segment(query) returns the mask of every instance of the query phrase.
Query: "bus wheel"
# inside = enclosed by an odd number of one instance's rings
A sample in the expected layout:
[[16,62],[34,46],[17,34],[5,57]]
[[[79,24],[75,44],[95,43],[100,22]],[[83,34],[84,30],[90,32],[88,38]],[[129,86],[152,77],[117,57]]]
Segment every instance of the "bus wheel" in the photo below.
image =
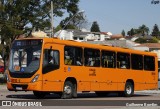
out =
[[134,88],[132,83],[130,82],[126,82],[125,86],[124,95],[126,97],[131,97],[134,93]]
[[65,99],[69,99],[73,97],[73,92],[74,90],[72,82],[68,81],[66,81],[64,85],[63,94],[62,92],[62,97],[61,98]]
[[33,91],[33,93],[37,98],[41,99],[45,97],[46,93],[44,92],[37,91]]

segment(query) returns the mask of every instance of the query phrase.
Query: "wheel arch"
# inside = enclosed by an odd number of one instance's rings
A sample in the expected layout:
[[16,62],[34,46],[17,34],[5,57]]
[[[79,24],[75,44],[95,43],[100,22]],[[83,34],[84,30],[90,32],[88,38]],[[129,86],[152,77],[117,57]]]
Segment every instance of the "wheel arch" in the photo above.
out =
[[129,82],[133,85],[133,89],[135,89],[135,85],[133,79],[129,79],[125,81],[127,82],[125,83]]
[[77,86],[77,81],[75,77],[67,77],[64,83],[67,81],[73,82],[72,83],[72,84],[76,84]]

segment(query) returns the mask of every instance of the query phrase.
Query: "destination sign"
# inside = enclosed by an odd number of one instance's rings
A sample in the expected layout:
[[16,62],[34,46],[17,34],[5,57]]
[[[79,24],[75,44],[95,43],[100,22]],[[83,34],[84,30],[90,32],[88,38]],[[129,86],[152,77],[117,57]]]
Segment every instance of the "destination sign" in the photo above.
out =
[[42,45],[42,40],[17,40],[13,42],[13,47],[18,47],[29,46],[33,46]]

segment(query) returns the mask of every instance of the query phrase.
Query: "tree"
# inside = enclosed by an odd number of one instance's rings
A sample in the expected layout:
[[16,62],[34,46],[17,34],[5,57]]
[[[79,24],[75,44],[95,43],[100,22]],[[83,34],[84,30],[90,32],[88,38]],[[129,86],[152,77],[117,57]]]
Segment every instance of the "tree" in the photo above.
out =
[[158,43],[159,40],[155,37],[151,38],[152,39],[148,39],[145,37],[141,38],[139,38],[135,40],[135,42],[140,43]]
[[149,43],[158,43],[159,41],[156,37],[152,37],[152,39],[147,42]]
[[78,13],[71,15],[70,13],[69,17],[67,17],[63,20],[60,22],[60,26],[64,29],[81,29],[87,27],[88,23],[87,18],[86,20],[86,16],[84,16],[82,12]]
[[56,32],[62,29],[62,28],[59,24],[54,30],[54,32]]
[[126,33],[130,36],[132,36],[136,34],[135,29],[132,28],[131,30]]
[[146,27],[147,26],[143,24],[143,25],[139,27],[137,32],[143,36],[148,35],[149,31],[149,29],[150,28]]
[[131,32],[131,36],[135,35],[135,29],[132,28],[130,31]]
[[147,41],[145,37],[143,38],[139,38],[135,40],[135,42],[140,43],[147,43]]
[[160,34],[160,32],[157,24],[155,24],[153,28],[153,30],[151,34],[153,34],[151,35],[157,37],[160,36],[159,32]]
[[131,31],[128,31],[127,34],[129,36],[131,36]]
[[82,15],[82,17],[79,21],[78,19],[79,23],[77,25],[78,30],[79,29],[83,29],[83,28],[87,29],[89,26],[90,25],[86,16]]
[[98,24],[97,21],[94,21],[92,25],[90,30],[92,31],[90,32],[100,32],[100,29]]
[[[30,34],[33,29],[34,28],[43,30],[43,29],[47,27],[49,28],[51,24],[50,23],[50,7],[51,1],[53,1],[54,8],[53,12],[55,17],[56,16],[63,16],[65,9],[68,13],[73,14],[74,14],[79,10],[78,8],[78,4],[79,0],[4,0],[0,0],[0,29],[1,43],[1,47],[2,45],[0,52],[5,49],[6,53],[6,57],[8,57],[8,51],[13,40],[22,34]],[[4,43],[5,41],[7,44],[6,46]]]
[[123,29],[121,33],[124,37],[125,35],[125,31]]

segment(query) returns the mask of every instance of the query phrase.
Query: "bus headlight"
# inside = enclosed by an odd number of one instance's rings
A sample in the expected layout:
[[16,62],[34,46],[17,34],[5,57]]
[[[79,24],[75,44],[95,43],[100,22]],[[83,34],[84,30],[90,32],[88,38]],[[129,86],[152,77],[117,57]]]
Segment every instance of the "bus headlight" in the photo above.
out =
[[5,74],[5,79],[6,77],[7,82],[11,82],[10,81],[8,74]]
[[39,77],[39,74],[37,74],[32,80],[31,82],[33,83],[37,81]]

